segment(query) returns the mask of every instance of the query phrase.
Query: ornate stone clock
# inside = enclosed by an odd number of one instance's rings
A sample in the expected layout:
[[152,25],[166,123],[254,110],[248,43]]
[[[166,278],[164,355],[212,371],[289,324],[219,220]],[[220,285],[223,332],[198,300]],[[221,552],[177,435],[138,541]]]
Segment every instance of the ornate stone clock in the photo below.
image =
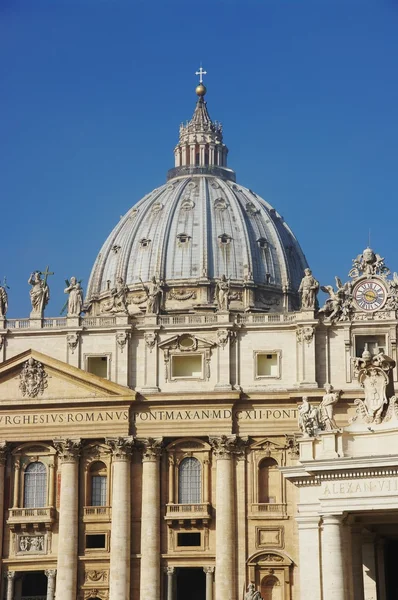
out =
[[363,311],[372,312],[379,310],[383,307],[387,299],[387,290],[383,282],[377,279],[364,279],[357,283],[353,291],[353,297],[358,308]]

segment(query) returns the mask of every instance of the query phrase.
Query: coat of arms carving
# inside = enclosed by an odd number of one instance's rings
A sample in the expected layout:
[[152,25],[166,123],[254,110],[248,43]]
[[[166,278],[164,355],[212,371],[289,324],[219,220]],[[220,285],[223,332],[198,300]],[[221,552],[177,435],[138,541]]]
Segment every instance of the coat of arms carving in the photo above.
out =
[[30,357],[23,365],[20,375],[20,382],[19,387],[23,396],[34,398],[43,393],[48,384],[47,383],[47,374],[42,363]]

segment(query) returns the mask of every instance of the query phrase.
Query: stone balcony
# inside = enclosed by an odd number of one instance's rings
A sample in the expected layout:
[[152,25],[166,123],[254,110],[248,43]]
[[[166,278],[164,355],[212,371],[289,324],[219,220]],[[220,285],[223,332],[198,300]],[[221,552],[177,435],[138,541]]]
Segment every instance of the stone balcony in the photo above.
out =
[[50,529],[55,520],[55,516],[56,510],[52,507],[46,507],[42,508],[10,508],[7,523],[11,530],[19,529],[26,529],[30,527],[37,529],[43,527],[46,529]]
[[287,519],[287,503],[255,503],[251,504],[249,512],[249,518],[254,519]]
[[166,514],[164,518],[170,527],[177,524],[180,525],[188,525],[186,524],[196,525],[201,524],[208,525],[212,517],[211,514],[211,507],[210,503],[198,503],[194,504],[166,504]]
[[87,506],[83,508],[83,522],[105,522],[109,523],[111,520],[111,507],[107,506]]

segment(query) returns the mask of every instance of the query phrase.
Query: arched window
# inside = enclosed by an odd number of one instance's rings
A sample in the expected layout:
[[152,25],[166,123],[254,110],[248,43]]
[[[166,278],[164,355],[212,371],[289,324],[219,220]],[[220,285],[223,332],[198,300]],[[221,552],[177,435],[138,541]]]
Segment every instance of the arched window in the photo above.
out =
[[261,593],[263,600],[282,600],[282,590],[279,579],[274,576],[267,576],[262,580],[261,585]]
[[24,478],[24,508],[34,508],[38,507],[42,508],[47,506],[47,473],[45,465],[40,462],[36,462],[29,464],[25,471]]
[[102,461],[97,461],[92,464],[90,468],[91,488],[91,506],[107,506],[107,479],[106,466]]
[[178,502],[181,504],[192,504],[201,502],[201,465],[198,459],[191,457],[182,460],[179,466],[178,473]]
[[278,469],[278,462],[272,458],[265,458],[259,463],[258,476],[258,503],[275,503],[279,501],[277,497],[279,490],[279,485],[280,475]]

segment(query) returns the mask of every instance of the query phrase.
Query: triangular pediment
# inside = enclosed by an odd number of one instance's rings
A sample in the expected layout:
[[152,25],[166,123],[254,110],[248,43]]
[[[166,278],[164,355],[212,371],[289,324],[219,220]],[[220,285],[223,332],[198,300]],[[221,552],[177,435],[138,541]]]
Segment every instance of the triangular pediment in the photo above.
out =
[[176,335],[165,340],[157,345],[161,348],[168,351],[173,350],[177,351],[184,352],[194,351],[200,349],[209,349],[215,346],[215,342],[192,334],[185,333],[181,335]]
[[127,399],[135,399],[135,393],[130,389],[90,373],[49,356],[33,350],[28,350],[15,356],[0,364],[0,405],[28,402],[41,404],[47,401],[60,400],[66,402],[94,398]]

